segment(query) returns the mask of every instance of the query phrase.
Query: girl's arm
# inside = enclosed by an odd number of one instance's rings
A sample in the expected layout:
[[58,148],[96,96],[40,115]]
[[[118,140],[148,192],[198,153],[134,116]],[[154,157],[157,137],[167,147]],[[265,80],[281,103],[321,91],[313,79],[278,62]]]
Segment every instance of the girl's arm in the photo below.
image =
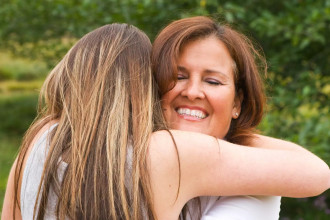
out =
[[234,144],[208,136],[204,134],[172,130],[172,132],[177,146],[178,154],[176,152],[175,146],[167,131],[162,131],[153,134],[149,151],[149,163],[152,189],[154,193],[154,203],[158,213],[166,213],[166,210],[174,207],[179,214],[182,207],[189,199],[197,196],[206,195],[231,196],[236,195],[278,195],[290,197],[305,197],[318,195],[329,188],[330,184],[330,174],[329,167],[318,157],[306,150],[276,149],[264,147],[260,148],[248,147]]
[[298,151],[309,152],[306,149],[294,143],[287,141],[271,137],[267,136],[261,135],[256,134],[254,138],[251,141],[250,147],[254,147],[267,149],[282,150],[294,151]]
[[[250,220],[275,219],[273,220],[279,219],[280,206],[281,202],[281,196],[223,196],[221,197],[201,197],[202,209],[202,216],[201,220],[222,219],[252,219]],[[250,146],[263,148],[274,149],[293,150],[295,151],[306,150],[293,143],[269,137],[260,135],[255,135],[255,137],[252,141]]]

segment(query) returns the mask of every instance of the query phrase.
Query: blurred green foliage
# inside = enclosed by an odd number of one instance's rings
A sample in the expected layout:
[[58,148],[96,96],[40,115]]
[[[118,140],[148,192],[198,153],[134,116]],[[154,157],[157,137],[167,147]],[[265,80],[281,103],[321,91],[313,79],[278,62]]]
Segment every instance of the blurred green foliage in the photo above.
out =
[[[0,135],[0,153],[1,151],[0,158],[0,168],[1,166],[0,173],[0,211],[2,208],[3,200],[5,192],[5,189],[8,177],[9,171],[15,159],[16,154],[18,145],[20,144],[20,140],[21,139],[16,136],[9,136],[1,134]],[[1,210],[0,213],[1,215]]]
[[26,93],[19,93],[7,95],[0,95],[0,110],[1,108],[0,115],[1,120],[0,129],[0,135],[6,135],[10,137],[15,136],[22,136],[36,116],[37,104],[37,99],[38,93],[33,93],[30,92]]
[[15,58],[11,56],[8,56],[8,52],[6,53],[2,52],[1,54],[0,52],[0,81],[10,80],[25,81],[29,81],[38,79],[42,78],[46,76],[48,72],[48,70],[47,66],[45,62],[35,61],[28,59]]
[[36,115],[37,103],[37,99],[38,93],[29,91],[31,92],[19,93],[15,92],[7,93],[0,92],[0,159],[0,206],[2,210],[3,199],[5,192],[6,185],[9,172],[15,158],[21,140],[24,133],[32,122]]
[[[35,90],[41,83],[35,79],[43,79],[49,68],[55,65],[76,40],[88,32],[104,24],[115,22],[124,22],[132,24],[144,30],[152,40],[159,30],[172,20],[195,15],[210,15],[222,22],[226,22],[256,41],[263,49],[269,64],[268,75],[265,77],[269,104],[267,113],[259,129],[268,135],[294,141],[304,146],[318,155],[330,164],[330,49],[330,0],[293,0],[287,1],[267,0],[180,0],[176,1],[154,0],[35,0],[31,1],[17,0],[1,0],[0,15],[0,50],[9,51],[15,55],[39,62],[11,61],[0,55],[0,81],[9,80],[0,84],[0,134],[20,138],[35,115],[36,95],[19,95],[18,91],[25,91]],[[283,199],[281,215],[283,219],[327,219],[330,206],[324,205],[330,199],[330,193],[326,192],[323,196],[301,200],[291,199]],[[25,83],[26,79],[34,82]]]

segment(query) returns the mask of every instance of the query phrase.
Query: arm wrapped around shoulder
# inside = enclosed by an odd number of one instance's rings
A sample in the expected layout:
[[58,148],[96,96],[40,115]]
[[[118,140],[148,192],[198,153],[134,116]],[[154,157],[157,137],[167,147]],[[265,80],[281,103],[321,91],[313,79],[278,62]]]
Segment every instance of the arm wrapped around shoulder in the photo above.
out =
[[[276,195],[288,197],[298,197],[296,198],[316,196],[320,194],[329,188],[330,171],[328,165],[321,159],[307,150],[303,149],[297,145],[301,150],[265,148],[248,148],[244,146],[235,145],[221,140],[218,141],[221,146],[221,159],[224,166],[230,169],[223,169],[222,172],[228,172],[226,176],[232,176],[231,183],[235,188],[235,192],[242,190],[242,196],[246,190],[251,190],[251,195]],[[241,195],[239,193],[235,195]]]
[[[312,172],[313,175],[315,175],[315,179],[310,179],[310,188],[305,190],[310,190],[310,194],[305,196],[312,196],[317,195],[321,193],[330,188],[330,171],[328,166],[326,163],[303,147],[289,141],[279,139],[261,135],[255,135],[251,143],[252,148],[253,147],[267,149],[289,151],[296,152],[300,158],[305,160],[304,166],[308,167],[306,171],[298,168],[297,172]],[[303,185],[307,185],[306,178],[301,184]],[[308,193],[304,190],[303,192]],[[291,162],[294,164],[294,161]]]
[[[159,132],[153,135],[150,147],[151,157],[151,161],[156,161],[151,164],[151,178],[155,173],[158,180],[152,180],[157,188],[163,184],[160,190],[165,188],[173,190],[174,199],[181,196],[187,199],[204,195],[224,196],[247,195],[270,195],[301,198],[315,196],[320,194],[329,188],[330,176],[329,167],[325,162],[315,155],[297,145],[300,150],[292,150],[292,146],[288,149],[282,148],[250,147],[234,144],[203,134],[190,132],[171,130],[175,144],[174,143],[168,132]],[[283,144],[282,141],[277,144]],[[179,186],[179,195],[177,190]],[[168,192],[166,196],[171,195]]]

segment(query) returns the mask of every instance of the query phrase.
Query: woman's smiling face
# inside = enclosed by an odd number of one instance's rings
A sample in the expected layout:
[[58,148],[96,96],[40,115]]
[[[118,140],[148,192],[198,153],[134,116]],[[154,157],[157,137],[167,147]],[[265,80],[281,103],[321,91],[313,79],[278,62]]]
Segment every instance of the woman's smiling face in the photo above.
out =
[[241,102],[235,92],[234,71],[234,63],[225,44],[213,36],[189,42],[182,48],[180,55],[177,61],[178,77],[175,87],[163,95],[162,102],[165,118],[170,128],[175,129],[199,132],[220,138],[224,138],[229,129],[232,118],[237,118],[240,111]]

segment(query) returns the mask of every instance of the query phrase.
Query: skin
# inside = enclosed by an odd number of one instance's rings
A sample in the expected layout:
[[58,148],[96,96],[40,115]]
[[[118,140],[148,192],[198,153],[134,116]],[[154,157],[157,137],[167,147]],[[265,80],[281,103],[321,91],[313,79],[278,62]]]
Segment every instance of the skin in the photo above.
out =
[[254,148],[234,144],[218,139],[218,145],[215,138],[199,133],[188,133],[184,131],[172,130],[179,152],[181,177],[179,186],[179,177],[178,158],[174,145],[167,132],[163,131],[154,133],[152,137],[149,152],[149,160],[151,184],[154,197],[154,207],[159,219],[177,219],[184,205],[192,198],[203,195],[216,196],[251,195],[277,195],[291,197],[306,197],[318,195],[329,188],[330,174],[328,166],[314,155],[295,144],[284,142],[293,149],[289,150]]
[[[162,98],[162,105],[165,117],[170,127],[174,129],[198,132],[204,133],[219,138],[224,138],[228,131],[232,119],[236,119],[240,113],[241,99],[236,94],[234,80],[233,61],[225,45],[215,37],[211,36],[206,38],[193,41],[184,46],[178,60],[178,80],[174,88],[166,93]],[[192,112],[198,115],[191,114]]]

